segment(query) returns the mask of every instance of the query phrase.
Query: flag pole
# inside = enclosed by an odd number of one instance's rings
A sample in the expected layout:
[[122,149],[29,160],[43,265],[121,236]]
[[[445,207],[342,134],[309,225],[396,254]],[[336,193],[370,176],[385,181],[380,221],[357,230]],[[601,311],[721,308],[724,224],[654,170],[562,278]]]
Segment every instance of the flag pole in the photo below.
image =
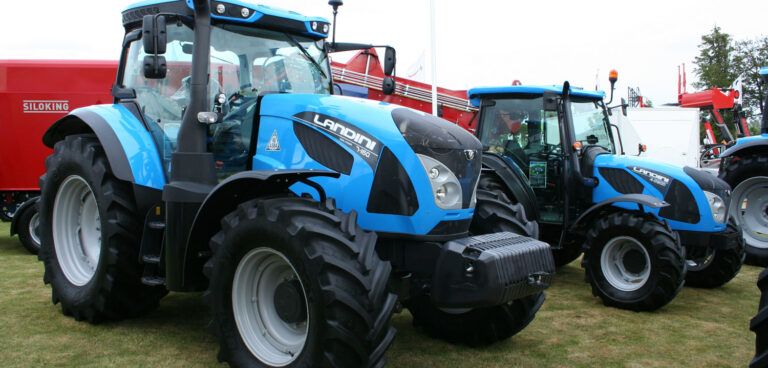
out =
[[432,114],[438,116],[437,72],[436,65],[437,61],[436,54],[436,0],[430,0],[430,30],[431,52],[430,50],[431,58],[431,73],[432,95]]

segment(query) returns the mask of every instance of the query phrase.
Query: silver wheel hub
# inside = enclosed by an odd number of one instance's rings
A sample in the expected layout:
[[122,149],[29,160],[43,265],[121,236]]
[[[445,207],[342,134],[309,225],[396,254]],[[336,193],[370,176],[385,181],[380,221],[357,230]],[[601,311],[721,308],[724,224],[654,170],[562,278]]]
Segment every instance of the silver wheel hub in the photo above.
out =
[[94,194],[87,182],[81,176],[73,175],[66,178],[61,184],[56,195],[53,208],[52,228],[54,247],[59,265],[66,278],[74,285],[83,286],[91,280],[98,266],[101,252],[101,222],[98,208]]
[[39,233],[39,213],[35,212],[30,221],[28,230],[30,235],[31,239],[38,248],[41,245]]
[[241,337],[252,354],[262,362],[272,366],[285,366],[296,360],[303,349],[307,339],[309,328],[309,318],[307,310],[307,301],[305,289],[295,269],[287,258],[281,253],[271,248],[262,247],[251,250],[240,260],[234,276],[232,288],[232,302],[234,319]]
[[649,278],[651,264],[650,257],[646,249],[637,239],[627,236],[620,236],[611,239],[607,242],[601,253],[600,261],[603,275],[610,285],[622,291],[635,291],[643,287]]
[[757,248],[768,249],[768,177],[763,176],[750,178],[737,185],[732,194],[729,212],[741,228],[745,242],[750,246]]

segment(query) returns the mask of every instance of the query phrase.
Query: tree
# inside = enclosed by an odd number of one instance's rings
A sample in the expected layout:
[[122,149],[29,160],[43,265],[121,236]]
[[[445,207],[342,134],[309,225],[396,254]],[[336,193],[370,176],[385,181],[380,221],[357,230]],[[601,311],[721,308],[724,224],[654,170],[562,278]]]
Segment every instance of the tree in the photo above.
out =
[[694,61],[695,67],[694,71],[699,80],[692,85],[700,89],[708,89],[715,86],[720,87],[728,87],[737,78],[738,74],[734,70],[733,65],[733,54],[734,48],[732,44],[732,39],[730,35],[721,31],[720,27],[714,26],[710,33],[702,36],[699,48],[699,54]]
[[740,75],[744,77],[743,84],[743,105],[748,117],[752,129],[757,121],[758,124],[763,113],[767,113],[763,109],[762,101],[764,100],[766,92],[766,86],[760,86],[759,83],[760,78],[759,71],[762,66],[768,66],[768,36],[755,39],[745,40],[735,42],[734,46],[733,59],[734,70]]

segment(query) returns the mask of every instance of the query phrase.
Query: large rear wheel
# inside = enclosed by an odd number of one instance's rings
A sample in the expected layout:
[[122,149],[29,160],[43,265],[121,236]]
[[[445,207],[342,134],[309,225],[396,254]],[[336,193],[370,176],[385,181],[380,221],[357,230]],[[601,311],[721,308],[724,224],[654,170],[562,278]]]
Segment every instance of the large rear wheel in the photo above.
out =
[[750,328],[755,334],[755,355],[749,365],[750,368],[761,368],[768,367],[768,269],[764,269],[760,274],[758,280],[757,285],[761,293],[757,314],[750,320]]
[[685,279],[685,263],[684,251],[676,234],[667,226],[653,219],[646,218],[638,214],[620,212],[608,215],[598,220],[587,235],[587,250],[581,264],[585,267],[587,281],[591,284],[594,295],[600,297],[605,305],[637,311],[650,311],[658,309],[670,302],[678,293],[682,287]]
[[379,258],[375,251],[376,235],[362,230],[356,224],[356,216],[338,211],[330,201],[324,204],[301,198],[273,198],[252,200],[244,203],[222,220],[222,229],[211,241],[212,258],[206,263],[204,271],[211,281],[205,297],[213,312],[213,326],[220,343],[219,359],[235,367],[298,367],[323,366],[346,367],[378,367],[384,365],[384,354],[392,342],[395,334],[390,318],[396,303],[396,296],[387,290],[391,265]]
[[47,172],[41,179],[41,195],[39,211],[41,248],[39,255],[45,266],[44,282],[52,286],[52,302],[60,304],[64,314],[71,315],[77,320],[86,320],[92,323],[138,316],[156,308],[159,301],[167,292],[164,287],[148,286],[141,283],[142,268],[138,260],[140,226],[134,203],[130,184],[116,179],[112,174],[102,146],[94,136],[88,135],[67,136],[55,145],[53,155],[46,160]]
[[[413,326],[423,329],[428,335],[454,343],[459,343],[473,346],[486,345],[512,337],[531,323],[546,298],[544,293],[541,292],[497,306],[471,309],[444,309],[436,307],[426,294],[408,300],[405,304],[413,316]],[[535,222],[528,221],[523,207],[518,204],[512,204],[501,191],[490,191],[478,189],[475,215],[470,227],[471,236],[500,232],[512,232],[522,236],[534,237],[538,235],[538,229]]]
[[746,248],[746,256],[745,263],[763,267],[768,266],[768,154],[735,158],[720,174],[720,178],[726,181],[733,190],[731,197],[729,212],[741,229],[744,237]]

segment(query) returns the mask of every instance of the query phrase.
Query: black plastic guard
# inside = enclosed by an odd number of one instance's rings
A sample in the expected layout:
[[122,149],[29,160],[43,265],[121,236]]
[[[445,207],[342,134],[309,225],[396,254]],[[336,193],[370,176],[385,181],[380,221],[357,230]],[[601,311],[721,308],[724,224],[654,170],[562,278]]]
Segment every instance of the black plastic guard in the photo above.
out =
[[451,241],[445,244],[438,259],[432,280],[431,297],[436,306],[450,308],[470,308],[500,305],[544,290],[549,286],[555,271],[554,261],[548,243],[506,232],[469,237]]

